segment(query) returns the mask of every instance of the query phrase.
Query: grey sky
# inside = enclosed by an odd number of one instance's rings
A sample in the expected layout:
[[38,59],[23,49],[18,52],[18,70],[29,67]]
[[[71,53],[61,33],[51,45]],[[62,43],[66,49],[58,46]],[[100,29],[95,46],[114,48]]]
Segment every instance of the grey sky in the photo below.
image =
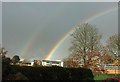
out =
[[[113,8],[113,7],[117,6],[117,3],[91,3],[87,2],[87,3],[78,2],[80,3],[68,3],[70,2],[64,3],[41,3],[43,2],[33,3],[26,2],[20,3],[16,3],[10,2],[12,3],[3,3],[2,6],[2,14],[3,20],[2,18],[3,35],[2,37],[3,45],[8,51],[9,52],[8,56],[11,57],[16,54],[20,55],[21,56],[19,57],[44,59],[48,53],[49,53],[56,43],[58,43],[61,38],[71,29],[73,28],[73,26],[84,20],[85,20],[95,15]],[[99,29],[102,34],[103,32],[103,37],[102,41],[105,42],[106,38],[111,35],[115,33],[117,33],[118,27],[117,14],[117,10],[113,9],[111,12],[104,15],[100,17],[98,17],[89,23],[96,25]],[[66,39],[59,47],[55,52],[52,58],[55,59],[61,59],[69,55],[68,49],[70,45],[70,43],[69,39]],[[21,54],[25,54],[26,55],[21,55]]]

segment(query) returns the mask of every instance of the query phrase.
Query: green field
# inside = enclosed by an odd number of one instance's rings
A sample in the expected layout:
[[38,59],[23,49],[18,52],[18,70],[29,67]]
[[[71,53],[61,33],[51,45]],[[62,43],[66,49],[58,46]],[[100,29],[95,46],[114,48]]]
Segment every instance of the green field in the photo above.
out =
[[94,80],[103,80],[107,78],[120,78],[120,74],[99,74],[94,76]]

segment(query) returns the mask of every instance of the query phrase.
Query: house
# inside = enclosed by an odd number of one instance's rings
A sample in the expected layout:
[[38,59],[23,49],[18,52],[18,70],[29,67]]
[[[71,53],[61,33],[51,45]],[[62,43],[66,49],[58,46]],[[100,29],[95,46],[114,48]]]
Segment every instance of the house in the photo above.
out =
[[56,61],[48,60],[42,60],[42,66],[58,66],[63,67],[63,62],[60,60],[54,60]]
[[20,59],[20,61],[15,65],[24,66],[33,66],[34,62],[27,61],[24,59]]
[[30,62],[23,60],[25,59],[21,59],[16,65],[23,66],[32,66],[36,65],[41,66],[58,66],[63,67],[63,61],[59,60],[51,61],[53,60],[41,60],[43,61],[38,60],[28,61]]

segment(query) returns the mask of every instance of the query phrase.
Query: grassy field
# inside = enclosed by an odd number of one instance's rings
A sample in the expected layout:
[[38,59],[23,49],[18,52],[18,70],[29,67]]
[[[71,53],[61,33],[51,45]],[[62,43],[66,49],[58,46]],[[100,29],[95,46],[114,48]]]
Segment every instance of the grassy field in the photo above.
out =
[[113,74],[99,74],[94,76],[94,80],[103,80],[107,78],[120,78],[120,74],[115,74],[117,75]]

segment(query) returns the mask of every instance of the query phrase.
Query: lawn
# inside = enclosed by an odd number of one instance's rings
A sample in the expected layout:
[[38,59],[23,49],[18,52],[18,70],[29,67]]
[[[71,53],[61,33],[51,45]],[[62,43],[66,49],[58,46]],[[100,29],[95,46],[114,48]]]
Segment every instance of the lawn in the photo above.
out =
[[120,78],[120,74],[99,74],[94,76],[94,80],[103,80],[107,78]]

